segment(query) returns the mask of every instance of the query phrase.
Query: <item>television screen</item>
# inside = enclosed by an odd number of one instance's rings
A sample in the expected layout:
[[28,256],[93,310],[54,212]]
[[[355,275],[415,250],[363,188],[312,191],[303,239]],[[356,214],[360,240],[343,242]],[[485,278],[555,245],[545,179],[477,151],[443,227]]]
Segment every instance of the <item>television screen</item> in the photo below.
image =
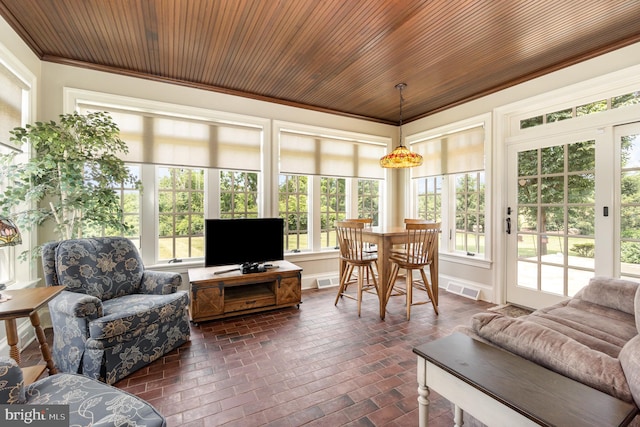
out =
[[212,266],[251,263],[259,263],[284,259],[284,220],[280,218],[258,218],[254,219],[205,219],[205,266]]

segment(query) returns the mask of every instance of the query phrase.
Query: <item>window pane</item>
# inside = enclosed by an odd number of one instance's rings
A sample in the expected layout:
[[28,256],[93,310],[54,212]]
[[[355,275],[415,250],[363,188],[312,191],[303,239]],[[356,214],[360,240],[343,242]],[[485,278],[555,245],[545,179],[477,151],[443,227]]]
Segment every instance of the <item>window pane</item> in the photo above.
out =
[[551,113],[546,114],[546,122],[549,123],[553,122],[560,121],[572,118],[573,114],[573,110],[571,108],[567,109]]
[[[140,202],[141,192],[131,183],[124,183],[120,185],[112,187],[114,191],[117,195],[120,203],[120,208],[123,215],[123,222],[127,228],[124,232],[114,227],[95,225],[89,226],[83,223],[83,237],[113,236],[121,236],[126,237],[133,241],[139,251],[143,250],[139,247],[140,235]],[[141,171],[140,165],[127,165],[128,172],[134,177],[136,181],[140,181]]]
[[285,220],[285,231],[284,248],[285,252],[298,252],[309,248],[308,227],[308,176],[286,175],[279,175],[279,216]]
[[564,199],[564,176],[558,176],[554,177],[545,177],[541,178],[541,203],[552,204],[563,203]]
[[579,116],[587,115],[595,113],[602,111],[607,110],[607,100],[601,100],[594,102],[576,107],[576,114],[579,118]]
[[611,107],[614,108],[624,107],[625,106],[639,104],[640,102],[640,91],[636,91],[631,93],[612,98],[611,103]]
[[562,173],[564,170],[564,145],[542,148],[541,151],[541,174],[547,174]]
[[252,172],[226,171],[220,171],[220,218],[258,218],[258,173]]
[[337,244],[335,228],[335,222],[346,218],[346,178],[334,178],[322,177],[320,180],[321,194],[320,199],[321,245],[322,248],[336,248]]
[[595,141],[591,140],[568,144],[568,171],[572,172],[575,171],[589,171],[595,169]]
[[518,153],[518,176],[533,176],[538,174],[538,150],[530,150]]
[[543,124],[543,116],[538,116],[526,119],[520,121],[520,128],[523,129],[537,126]]
[[485,228],[484,217],[485,208],[484,203],[485,197],[484,172],[462,174],[455,176],[456,186],[456,231],[455,250],[468,253],[479,254],[484,253],[484,232]]
[[159,260],[182,259],[201,257],[203,253],[204,217],[204,169],[157,167],[158,183],[158,198]]
[[418,217],[437,222],[442,222],[441,216],[442,214],[442,206],[441,202],[442,198],[442,190],[443,176],[438,176],[436,177],[420,178],[415,180],[417,184],[418,192],[417,196],[418,210]]
[[372,218],[374,222],[371,224],[375,226],[379,225],[379,213],[380,191],[380,181],[376,180],[366,180],[360,179],[358,182],[358,216],[361,218]]
[[581,174],[579,175],[572,175],[568,176],[568,183],[571,190],[568,194],[569,199],[569,203],[585,203],[594,202],[595,198],[595,174]]

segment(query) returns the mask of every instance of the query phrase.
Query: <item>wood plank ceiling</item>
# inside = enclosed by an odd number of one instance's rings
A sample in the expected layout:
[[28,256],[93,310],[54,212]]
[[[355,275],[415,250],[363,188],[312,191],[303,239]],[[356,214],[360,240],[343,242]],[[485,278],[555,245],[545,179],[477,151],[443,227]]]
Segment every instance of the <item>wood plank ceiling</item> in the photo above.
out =
[[630,0],[93,0],[0,0],[0,14],[42,60],[167,82],[312,109],[353,116],[384,123],[399,122],[399,95],[394,85],[406,82],[404,113],[405,123],[607,52],[640,41],[640,1]]

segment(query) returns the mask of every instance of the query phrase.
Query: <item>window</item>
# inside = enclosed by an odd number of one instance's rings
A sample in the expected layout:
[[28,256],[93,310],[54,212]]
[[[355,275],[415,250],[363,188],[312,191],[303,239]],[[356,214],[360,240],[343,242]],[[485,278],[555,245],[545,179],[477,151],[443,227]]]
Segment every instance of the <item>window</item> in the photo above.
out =
[[456,195],[455,212],[456,221],[455,242],[455,249],[470,254],[484,254],[484,233],[485,223],[484,219],[485,205],[484,201],[485,197],[484,172],[477,172],[472,173],[458,174],[454,176],[456,184],[455,191]]
[[220,218],[258,218],[258,173],[235,171],[220,171]]
[[[335,221],[350,217],[373,217],[376,224],[380,221],[379,209],[384,171],[379,165],[379,159],[385,154],[386,143],[367,136],[335,131],[334,135],[327,135],[328,130],[309,127],[300,127],[294,130],[284,126],[279,130],[280,188],[280,215],[287,220],[287,249],[292,251],[333,249],[337,246],[335,227]],[[298,181],[304,176],[304,186]]]
[[373,218],[372,226],[376,226],[380,224],[379,219],[380,189],[380,180],[357,179],[358,215],[359,218]]
[[[142,197],[138,194],[138,205],[134,201],[136,196],[131,189],[116,189],[121,195],[126,221],[133,226],[127,237],[140,241],[140,250],[145,263],[153,264],[173,260],[201,259],[204,255],[204,216],[227,218],[259,217],[258,195],[262,153],[262,125],[242,123],[235,118],[216,119],[208,117],[212,112],[193,109],[192,114],[174,113],[152,108],[148,105],[141,106],[133,99],[130,106],[114,106],[111,102],[95,103],[85,100],[78,103],[79,112],[105,111],[111,115],[120,130],[120,137],[127,142],[129,152],[123,155],[123,160],[139,168],[143,184]],[[158,197],[144,197],[147,192]],[[171,106],[161,105],[169,111]]]
[[346,218],[346,179],[342,178],[333,178],[321,177],[320,181],[321,185],[320,205],[321,243],[321,248],[335,248],[337,245],[335,222]]
[[519,121],[519,128],[524,129],[573,118],[593,114],[599,112],[628,106],[633,105],[640,104],[640,91],[635,91],[621,95],[595,101],[582,105],[557,111],[525,118]]
[[442,192],[443,176],[438,176],[436,177],[431,177],[416,179],[415,183],[417,187],[417,197],[418,217],[437,222],[442,222]]
[[485,177],[484,169],[486,124],[488,119],[477,118],[471,121],[484,120],[482,125],[453,125],[445,131],[433,131],[412,137],[411,149],[425,157],[424,165],[411,169],[413,193],[415,197],[414,211],[418,217],[442,223],[443,241],[440,251],[463,256],[487,256],[485,237],[486,230]]
[[284,248],[285,252],[299,252],[302,250],[309,249],[308,214],[308,177],[296,175],[280,175],[279,184],[279,216],[285,220],[285,231]]
[[[29,87],[13,72],[4,66],[4,61],[0,61],[0,133],[4,137],[0,140],[0,153],[4,155],[12,153],[12,144],[7,144],[11,130],[24,124],[29,110],[28,99]],[[22,244],[18,246],[8,246],[0,248],[0,283],[9,285],[19,280],[28,280],[30,275],[30,269],[22,268],[16,270],[16,261],[23,249],[28,249],[29,235],[28,230],[20,230],[22,238]],[[18,161],[22,158],[26,158],[27,153],[17,155],[14,161]],[[0,181],[0,192],[5,184]]]
[[159,260],[165,260],[204,257],[204,170],[183,168],[158,167],[158,200]]
[[[140,248],[140,216],[141,212],[140,207],[140,190],[129,184],[123,184],[113,188],[119,198],[124,222],[129,229],[124,233],[105,227],[88,226],[84,223],[82,232],[84,237],[109,236],[120,235],[129,238],[139,250]],[[134,165],[128,164],[127,168],[132,175],[139,181],[141,176],[141,170],[140,165]]]

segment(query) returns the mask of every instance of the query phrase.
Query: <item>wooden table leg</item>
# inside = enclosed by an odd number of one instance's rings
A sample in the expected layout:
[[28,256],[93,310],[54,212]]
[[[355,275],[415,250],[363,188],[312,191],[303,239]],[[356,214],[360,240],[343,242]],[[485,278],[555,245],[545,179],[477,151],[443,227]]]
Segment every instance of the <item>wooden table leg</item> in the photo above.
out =
[[387,299],[386,297],[387,293],[390,268],[389,261],[390,250],[392,245],[387,239],[380,238],[376,243],[378,250],[378,277],[379,287],[380,319],[385,320]]
[[37,311],[33,311],[29,316],[33,327],[34,328],[39,345],[40,350],[44,360],[45,360],[49,375],[53,375],[57,373],[57,370],[54,363],[52,359],[51,353],[43,330],[41,326],[39,316]]
[[6,332],[7,342],[10,347],[10,357],[14,359],[19,365],[21,361],[20,356],[20,352],[18,346],[18,335],[16,323],[16,319],[5,319],[5,328]]

